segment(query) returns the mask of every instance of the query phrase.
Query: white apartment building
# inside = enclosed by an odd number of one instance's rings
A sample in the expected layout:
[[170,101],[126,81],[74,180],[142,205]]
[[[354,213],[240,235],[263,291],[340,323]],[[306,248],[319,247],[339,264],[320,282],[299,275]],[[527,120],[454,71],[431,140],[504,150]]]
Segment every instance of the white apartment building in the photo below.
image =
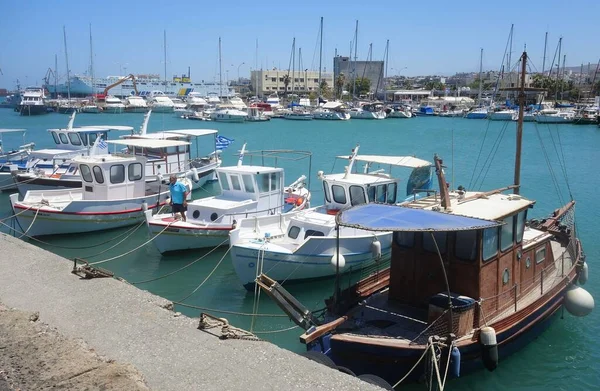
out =
[[[294,93],[299,94],[309,94],[312,92],[318,92],[319,88],[319,71],[302,70],[290,71],[278,69],[251,71],[251,83],[259,97],[267,96],[276,93],[282,96],[285,92],[285,87],[284,78],[289,74],[290,81],[287,87],[288,94]],[[329,88],[334,89],[332,73],[321,72],[321,79],[327,82]]]

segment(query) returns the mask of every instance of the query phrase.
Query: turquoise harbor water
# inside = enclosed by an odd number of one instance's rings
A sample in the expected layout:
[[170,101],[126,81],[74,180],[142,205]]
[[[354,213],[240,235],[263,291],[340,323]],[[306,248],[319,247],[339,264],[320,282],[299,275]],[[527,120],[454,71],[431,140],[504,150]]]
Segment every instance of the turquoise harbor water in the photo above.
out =
[[[337,155],[348,155],[357,142],[362,154],[412,155],[430,160],[436,152],[445,160],[447,178],[455,188],[460,184],[470,189],[492,189],[512,184],[514,155],[515,123],[437,117],[375,121],[299,121],[273,120],[267,123],[226,124],[183,120],[170,115],[153,114],[149,126],[150,131],[190,128],[215,128],[224,136],[235,139],[234,144],[223,153],[224,165],[236,163],[238,150],[246,141],[250,150],[273,149],[294,149],[312,152],[312,171],[308,174],[308,161],[282,163],[288,184],[303,173],[311,178],[312,204],[319,205],[324,197],[316,174],[318,170],[331,172]],[[577,221],[590,269],[590,279],[585,287],[600,301],[600,240],[600,211],[597,206],[598,169],[594,165],[600,155],[600,130],[597,126],[545,125],[526,123],[524,129],[522,195],[538,200],[529,217],[543,217],[570,199],[558,156],[566,162],[566,171],[573,196],[577,201]],[[586,318],[575,318],[565,312],[564,319],[558,318],[544,334],[517,354],[501,362],[495,373],[482,372],[450,382],[449,389],[488,390],[518,389],[523,390],[587,390],[600,388],[600,308]],[[189,295],[211,272],[223,257],[223,260],[200,289],[184,301],[190,305],[251,314],[255,297],[241,286],[226,254],[226,247],[215,251],[184,271],[163,279],[137,286],[168,299],[178,301]],[[150,244],[127,256],[101,265],[130,282],[142,281],[165,275],[206,254],[209,251],[195,251],[163,256]],[[0,128],[27,128],[26,141],[35,141],[36,148],[51,147],[53,143],[45,129],[65,126],[69,116],[57,114],[35,117],[21,117],[11,110],[1,109]],[[323,299],[332,294],[333,280],[321,281],[288,287],[306,306],[316,309],[323,307]],[[79,114],[74,125],[118,124],[139,127],[143,114]],[[101,243],[128,230],[43,238],[54,245],[76,247]],[[144,225],[119,246],[89,260],[96,261],[118,255],[135,248],[149,238]],[[259,335],[282,347],[299,352],[305,348],[298,341],[300,330],[296,328],[285,332]],[[260,317],[254,323],[254,331],[276,331],[294,326],[286,317]],[[79,251],[41,245],[63,256],[87,258],[114,245],[115,242]],[[259,313],[281,315],[281,311],[264,295],[260,296]],[[247,329],[251,328],[251,318],[247,316],[214,313],[228,318],[231,323]],[[11,215],[7,193],[0,194],[0,217]],[[4,137],[5,147],[20,145],[22,138],[11,135]],[[214,186],[210,185],[193,193],[194,199],[214,193]],[[546,156],[559,184],[562,201],[551,178]],[[201,310],[177,307],[178,311],[196,317]],[[337,161],[335,171],[343,170],[344,162]],[[496,151],[492,159],[488,159],[491,149]],[[483,162],[491,163],[482,170]],[[486,139],[480,156],[481,144]]]

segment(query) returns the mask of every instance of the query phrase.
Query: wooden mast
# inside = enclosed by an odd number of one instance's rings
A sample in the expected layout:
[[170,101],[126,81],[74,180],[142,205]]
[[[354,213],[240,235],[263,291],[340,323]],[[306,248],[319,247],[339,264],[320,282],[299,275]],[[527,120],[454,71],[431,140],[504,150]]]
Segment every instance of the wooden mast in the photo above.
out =
[[522,145],[523,122],[525,101],[525,80],[527,60],[527,53],[523,52],[521,60],[521,83],[519,91],[519,108],[517,125],[516,146],[515,168],[514,177],[514,194],[520,194],[520,176]]

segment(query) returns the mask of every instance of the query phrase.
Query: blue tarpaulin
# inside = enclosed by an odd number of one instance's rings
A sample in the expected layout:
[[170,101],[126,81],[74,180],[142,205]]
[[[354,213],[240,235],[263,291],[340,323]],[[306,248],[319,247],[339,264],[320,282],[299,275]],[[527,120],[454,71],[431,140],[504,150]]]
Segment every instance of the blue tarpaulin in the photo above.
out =
[[381,204],[365,204],[343,211],[337,215],[337,223],[343,226],[349,226],[372,231],[445,231],[443,232],[482,229],[501,225],[501,222],[456,215],[427,210]]

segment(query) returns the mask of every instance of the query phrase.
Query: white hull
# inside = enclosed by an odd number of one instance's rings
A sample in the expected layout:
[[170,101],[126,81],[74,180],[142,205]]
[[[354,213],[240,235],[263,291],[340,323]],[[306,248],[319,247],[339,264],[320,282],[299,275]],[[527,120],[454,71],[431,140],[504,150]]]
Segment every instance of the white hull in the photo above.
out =
[[412,117],[412,113],[408,111],[404,112],[405,111],[395,111],[395,110],[387,114],[387,118],[410,118]]
[[[332,258],[336,252],[336,237],[312,237],[295,251],[274,243],[255,240],[231,245],[231,256],[234,268],[243,285],[248,289],[253,289],[255,279],[257,275],[257,264],[269,277],[279,281],[307,280],[332,276],[336,274],[336,269],[332,262]],[[373,261],[372,245],[374,237],[373,232],[365,235],[340,238],[340,253],[345,257],[345,267],[340,271],[345,272],[356,271],[369,262]],[[382,253],[382,258],[388,258],[391,249],[392,233],[378,233],[377,237],[381,243]]]
[[151,108],[153,113],[172,113],[174,112],[174,108],[175,107],[171,106],[153,105],[149,107]]
[[[30,236],[36,236],[90,232],[106,230],[133,225],[140,222],[144,219],[144,211],[142,205],[145,202],[149,209],[155,208],[157,203],[157,195],[150,196],[137,199],[106,201],[72,201],[61,211],[45,206],[34,206],[18,202],[18,194],[11,194],[10,199],[17,224],[16,228]],[[164,191],[160,196],[160,203],[164,203],[169,193]]]
[[285,113],[283,117],[284,119],[291,120],[311,120],[314,118],[312,113]]
[[124,112],[125,110],[125,106],[112,106],[108,105],[104,107],[103,111],[104,113],[113,114],[120,114]]
[[359,119],[378,120],[385,119],[387,115],[383,112],[358,111],[350,111],[350,117],[353,119]]
[[149,109],[149,107],[145,106],[126,106],[125,108],[125,112],[132,113],[144,113],[148,111]]
[[514,111],[504,111],[500,112],[493,112],[489,113],[488,118],[489,120],[498,121],[512,121],[513,117],[515,113]]
[[539,123],[569,123],[573,122],[573,117],[569,116],[567,117],[552,115],[541,115],[539,114],[535,116],[535,121]]
[[315,112],[314,111],[313,116],[315,120],[349,120],[351,116],[347,113],[333,112]]

